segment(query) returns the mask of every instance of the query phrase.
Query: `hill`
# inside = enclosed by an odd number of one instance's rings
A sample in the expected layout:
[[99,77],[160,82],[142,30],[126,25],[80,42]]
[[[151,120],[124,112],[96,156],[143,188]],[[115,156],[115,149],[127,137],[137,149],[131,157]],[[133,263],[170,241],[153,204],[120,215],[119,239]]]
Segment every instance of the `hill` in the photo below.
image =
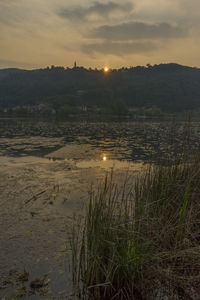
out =
[[122,110],[126,108],[157,108],[164,112],[173,112],[189,110],[199,108],[200,92],[200,69],[171,63],[167,64],[140,66],[110,70],[107,74],[100,70],[86,69],[82,67],[73,68],[55,67],[34,70],[4,69],[0,69],[0,106],[8,108],[19,106],[33,106],[42,103],[48,103],[53,109],[58,109],[64,105],[71,107],[78,107],[83,106],[94,107],[102,109],[111,109]]

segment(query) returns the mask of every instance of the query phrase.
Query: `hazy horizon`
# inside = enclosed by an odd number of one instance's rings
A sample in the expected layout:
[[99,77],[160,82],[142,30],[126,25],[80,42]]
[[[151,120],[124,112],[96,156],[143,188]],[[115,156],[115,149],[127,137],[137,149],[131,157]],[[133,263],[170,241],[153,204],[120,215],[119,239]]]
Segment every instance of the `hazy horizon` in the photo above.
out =
[[113,69],[123,67],[151,64],[169,63],[173,62],[178,64],[196,67],[200,67],[200,55],[199,51],[200,41],[200,2],[196,0],[126,0],[122,1],[118,0],[84,0],[67,0],[0,0],[0,24],[1,28],[0,41],[0,68],[19,68],[32,69],[55,65],[59,66],[72,67],[75,59],[80,66],[102,69],[106,64]]
[[[73,69],[74,67],[74,62],[69,66],[65,65],[56,65],[50,64],[52,65],[40,66],[31,68],[25,67],[27,68],[19,67],[11,67],[13,66],[5,67],[0,67],[0,70],[13,69],[26,70],[30,71],[34,70],[45,69],[53,67],[63,67],[66,69]],[[124,66],[122,65],[117,68],[113,68],[109,66],[109,71],[115,70],[119,70],[125,68],[126,69],[137,67],[147,67],[147,63],[146,65],[136,65]],[[103,70],[107,65],[100,67],[99,68],[95,66],[93,67],[87,67],[83,65],[79,65],[77,61],[77,68],[82,68],[89,70],[89,69],[96,70],[96,69],[99,71]],[[165,63],[161,62],[157,64],[154,65],[171,64],[176,64],[182,66],[182,67],[197,68],[199,69],[199,67],[197,67],[186,65],[179,64],[176,62],[171,62]],[[154,66],[153,63],[152,66]]]

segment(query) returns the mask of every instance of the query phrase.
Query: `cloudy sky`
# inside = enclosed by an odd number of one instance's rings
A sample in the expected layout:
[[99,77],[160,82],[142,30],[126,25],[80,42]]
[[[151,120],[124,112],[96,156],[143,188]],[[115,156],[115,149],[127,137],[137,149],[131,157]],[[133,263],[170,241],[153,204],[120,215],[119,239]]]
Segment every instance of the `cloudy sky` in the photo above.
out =
[[0,0],[0,68],[11,67],[36,68],[54,64],[71,67],[76,59],[78,65],[95,68],[100,68],[105,65],[115,68],[129,66],[174,62],[186,65],[200,67],[200,0],[74,0]]

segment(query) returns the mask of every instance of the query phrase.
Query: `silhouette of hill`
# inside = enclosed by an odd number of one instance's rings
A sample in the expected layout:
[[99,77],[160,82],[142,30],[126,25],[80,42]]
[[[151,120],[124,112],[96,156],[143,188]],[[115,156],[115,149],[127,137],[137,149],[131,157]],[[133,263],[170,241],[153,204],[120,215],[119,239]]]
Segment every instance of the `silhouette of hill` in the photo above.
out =
[[72,107],[87,105],[91,107],[110,108],[117,107],[119,111],[125,107],[141,108],[143,107],[148,108],[155,107],[165,112],[174,112],[200,108],[200,69],[171,63],[167,64],[140,66],[110,70],[107,74],[100,70],[86,69],[82,67],[73,68],[55,67],[34,70],[8,69],[0,69],[0,106],[9,108],[17,106],[30,105],[35,105],[41,103],[47,103],[53,108],[58,108],[64,105]]

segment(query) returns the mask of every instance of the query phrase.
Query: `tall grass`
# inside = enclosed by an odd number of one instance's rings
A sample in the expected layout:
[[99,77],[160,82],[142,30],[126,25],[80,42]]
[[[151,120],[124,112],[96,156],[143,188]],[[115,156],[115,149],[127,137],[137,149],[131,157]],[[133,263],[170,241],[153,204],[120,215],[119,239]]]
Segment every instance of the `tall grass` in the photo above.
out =
[[74,224],[71,242],[72,250],[72,263],[73,275],[76,297],[80,299],[161,299],[168,295],[172,299],[191,299],[196,295],[200,295],[200,167],[200,158],[198,154],[191,163],[178,163],[172,166],[163,166],[149,167],[144,174],[136,179],[132,189],[126,179],[122,188],[113,183],[112,175],[106,179],[103,188],[96,194],[91,195],[86,214],[82,224]]

